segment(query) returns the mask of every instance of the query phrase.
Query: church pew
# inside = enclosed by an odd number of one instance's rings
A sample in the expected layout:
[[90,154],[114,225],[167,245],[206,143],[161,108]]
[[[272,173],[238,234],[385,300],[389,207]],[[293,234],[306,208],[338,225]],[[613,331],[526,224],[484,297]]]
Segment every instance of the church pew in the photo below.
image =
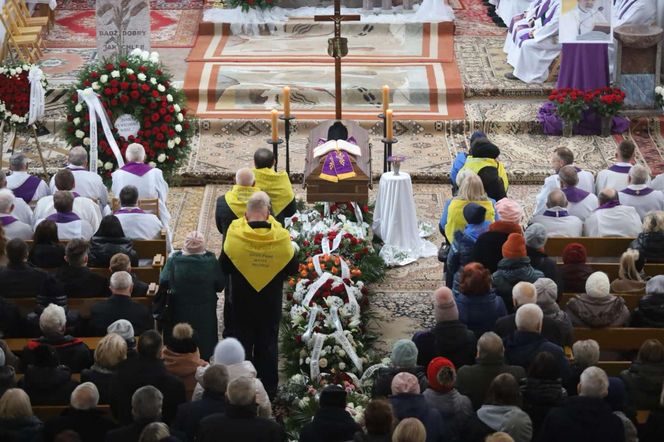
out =
[[[41,405],[39,406],[33,406],[32,408],[34,415],[38,417],[40,420],[45,421],[58,416],[66,409],[68,408],[68,405]],[[103,415],[111,419],[111,414],[110,405],[98,405],[97,408],[102,411]]]
[[[71,379],[77,382],[80,382],[81,374],[79,373],[72,373],[71,375]],[[24,374],[20,373],[21,374],[17,373],[16,375],[15,373],[15,381],[18,385],[18,383],[24,376]]]
[[562,256],[563,251],[566,246],[571,243],[579,243],[585,246],[588,257],[612,257],[619,258],[635,238],[609,237],[553,237],[548,239],[545,248],[545,253],[550,256],[555,257]]
[[[4,340],[5,341],[10,350],[14,353],[21,353],[23,349],[32,338],[9,338]],[[103,337],[78,337],[93,351],[96,349],[99,342]]]
[[[619,266],[618,262],[613,263],[605,262],[587,262],[592,267],[594,271],[601,271],[607,274],[611,281],[618,278]],[[645,274],[653,276],[660,274],[664,274],[664,263],[647,263],[644,267]],[[557,262],[558,267],[563,266],[562,262]]]
[[[615,294],[615,296],[619,296],[623,298],[628,308],[631,312],[638,307],[639,300],[644,295],[634,294]],[[567,303],[577,295],[576,293],[563,293],[561,298],[559,302],[560,307],[563,309],[566,307]]]
[[645,340],[650,339],[657,339],[664,343],[664,328],[631,328],[627,327],[603,328],[596,329],[575,327],[573,331],[574,341],[589,339],[593,339],[598,342],[601,350],[630,351],[637,351]]
[[597,364],[598,367],[603,369],[607,374],[609,376],[619,376],[622,371],[629,369],[630,365],[631,365],[631,361],[599,361]]
[[[137,276],[139,280],[150,283],[158,283],[161,270],[164,266],[165,260],[164,256],[160,254],[153,256],[152,265],[148,266],[132,267],[132,272]],[[91,271],[107,278],[111,277],[111,272],[109,268],[101,267],[90,267]]]
[[[91,307],[95,304],[108,299],[103,297],[90,297],[88,298],[69,298],[67,303],[68,309],[77,310],[82,318],[89,318]],[[33,312],[36,306],[36,300],[33,298],[9,298],[8,301],[17,306],[22,315],[26,315],[31,312]],[[146,306],[146,307],[151,308],[153,297],[132,297],[132,301]]]

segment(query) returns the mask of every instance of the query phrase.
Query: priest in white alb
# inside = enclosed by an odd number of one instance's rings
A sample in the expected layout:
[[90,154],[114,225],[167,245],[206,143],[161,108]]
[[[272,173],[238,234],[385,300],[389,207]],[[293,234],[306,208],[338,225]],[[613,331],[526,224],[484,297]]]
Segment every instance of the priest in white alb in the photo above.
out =
[[93,227],[85,220],[80,218],[73,210],[73,206],[75,199],[72,192],[59,190],[52,196],[55,212],[42,219],[38,219],[36,223],[37,227],[43,220],[49,220],[55,222],[60,240],[82,239],[88,240],[93,236],[94,232]]
[[599,205],[597,196],[590,192],[583,190],[578,187],[579,180],[577,170],[572,166],[568,165],[561,168],[559,172],[560,186],[568,201],[568,210],[569,214],[573,215],[584,221]]
[[[14,209],[11,214],[12,216],[16,218],[20,221],[31,226],[33,225],[34,221],[33,212],[30,206],[21,198],[15,198],[14,203]],[[6,189],[11,191],[7,186],[7,179],[5,173],[2,171],[0,171],[0,189]]]
[[[73,174],[75,179],[75,188],[72,190],[81,196],[89,198],[98,202],[102,211],[108,206],[108,191],[100,175],[95,172],[89,171],[88,166],[88,153],[82,146],[75,146],[70,149],[68,156],[68,164],[65,168],[70,170]],[[55,176],[50,180],[50,187],[52,193],[57,190],[55,184]]]
[[138,189],[132,185],[126,185],[120,192],[119,198],[121,207],[113,213],[119,220],[122,226],[125,236],[135,240],[149,240],[159,238],[163,225],[157,216],[151,213],[147,213],[138,207]]
[[[73,173],[68,169],[62,169],[55,174],[55,184],[58,191],[70,191],[74,199],[73,204],[73,212],[81,219],[87,221],[96,232],[100,224],[102,217],[99,205],[91,199],[81,196],[73,191],[75,184],[75,179]],[[34,220],[40,220],[56,212],[53,196],[47,196],[40,199],[37,204],[34,211]]]
[[11,175],[7,176],[7,187],[12,190],[15,196],[22,199],[29,204],[34,201],[36,201],[43,197],[51,194],[50,190],[46,182],[37,176],[28,173],[28,160],[26,156],[20,152],[11,156],[10,161],[10,167]]
[[628,174],[629,183],[627,187],[619,191],[619,200],[622,205],[634,207],[642,220],[649,211],[660,211],[664,210],[664,193],[648,186],[647,182],[649,178],[648,170],[644,166],[638,165],[634,165]]
[[528,31],[533,29],[537,21],[540,17],[540,12],[542,8],[549,5],[551,0],[535,0],[529,4],[527,9],[511,18],[509,22],[505,22],[508,26],[508,30],[503,49],[506,54],[510,54],[512,50],[517,46],[517,41],[516,37],[525,30]]
[[496,13],[503,21],[507,25],[509,25],[514,16],[518,15],[522,13],[527,10],[534,1],[535,0],[501,0],[498,4],[496,8]]
[[598,172],[596,179],[596,184],[595,188],[597,194],[606,188],[611,188],[619,190],[624,189],[629,183],[628,175],[635,159],[636,146],[631,140],[623,140],[618,146],[616,150],[616,162],[608,168]]
[[2,189],[0,192],[0,225],[2,225],[4,231],[4,235],[7,240],[16,239],[31,240],[33,236],[32,226],[19,220],[15,217],[12,214],[14,207],[14,203],[17,199],[9,189]]
[[599,193],[598,199],[600,204],[598,208],[589,215],[584,222],[584,236],[593,237],[636,237],[642,231],[642,222],[635,208],[628,206],[621,205],[618,196],[618,192],[614,189],[606,189]]
[[130,184],[137,188],[139,195],[139,199],[150,199],[157,198],[159,202],[159,218],[164,226],[168,226],[170,221],[171,216],[167,208],[167,200],[169,188],[164,178],[161,170],[144,163],[145,159],[145,149],[141,144],[133,143],[127,147],[125,155],[127,162],[124,166],[112,173],[112,191],[113,195],[118,196],[123,188]]
[[583,228],[583,222],[577,217],[568,213],[568,202],[564,193],[559,189],[553,189],[548,196],[546,204],[546,209],[543,213],[532,218],[531,223],[540,223],[545,227],[548,237],[578,237],[582,236]]

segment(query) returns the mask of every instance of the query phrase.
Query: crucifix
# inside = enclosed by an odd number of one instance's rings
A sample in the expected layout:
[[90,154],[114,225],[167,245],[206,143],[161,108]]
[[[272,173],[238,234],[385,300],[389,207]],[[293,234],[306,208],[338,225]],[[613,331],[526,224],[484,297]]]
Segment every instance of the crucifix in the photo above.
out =
[[336,120],[342,120],[342,93],[341,70],[341,59],[348,54],[348,43],[347,39],[341,37],[341,21],[360,21],[361,15],[342,15],[341,12],[340,0],[335,0],[334,5],[334,15],[318,15],[314,17],[314,21],[318,22],[329,21],[334,21],[334,38],[328,39],[328,54],[335,58],[335,108]]

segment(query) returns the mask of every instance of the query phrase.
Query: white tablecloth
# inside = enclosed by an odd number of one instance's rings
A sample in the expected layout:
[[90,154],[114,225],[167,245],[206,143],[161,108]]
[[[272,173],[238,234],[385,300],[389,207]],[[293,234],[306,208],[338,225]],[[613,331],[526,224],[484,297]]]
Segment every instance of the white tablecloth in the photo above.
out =
[[423,257],[437,256],[438,248],[434,244],[420,237],[411,180],[410,175],[404,172],[394,176],[394,172],[387,172],[381,176],[378,195],[374,212],[373,231],[385,242],[380,254],[388,265],[405,265]]

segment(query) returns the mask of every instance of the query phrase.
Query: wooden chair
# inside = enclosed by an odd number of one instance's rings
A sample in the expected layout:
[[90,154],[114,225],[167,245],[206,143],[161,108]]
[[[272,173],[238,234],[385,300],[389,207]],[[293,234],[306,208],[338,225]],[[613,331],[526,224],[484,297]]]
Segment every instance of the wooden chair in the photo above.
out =
[[5,27],[6,33],[6,38],[8,42],[8,47],[15,50],[18,57],[21,61],[28,63],[37,63],[42,55],[40,48],[43,45],[41,36],[38,34],[25,34],[23,35],[14,33],[10,27],[8,18],[4,13],[0,13],[0,23]]
[[[160,216],[159,207],[159,198],[144,198],[138,200],[138,207],[144,211],[155,215],[158,217]],[[119,198],[113,197],[111,201],[111,208],[113,212],[121,208]]]
[[19,14],[19,16],[23,23],[27,26],[44,26],[47,30],[51,28],[54,24],[54,20],[51,20],[50,16],[44,16],[34,17],[31,15],[26,3],[25,0],[9,0],[8,4],[12,5],[16,10]]

